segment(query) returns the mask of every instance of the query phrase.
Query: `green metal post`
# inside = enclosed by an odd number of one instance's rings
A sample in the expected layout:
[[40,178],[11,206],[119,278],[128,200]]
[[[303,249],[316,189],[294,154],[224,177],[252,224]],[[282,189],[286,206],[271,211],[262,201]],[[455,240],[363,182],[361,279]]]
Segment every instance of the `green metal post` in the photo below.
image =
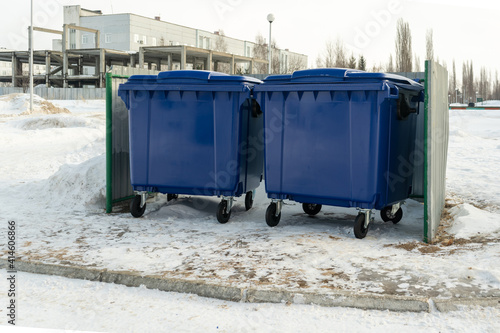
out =
[[112,188],[112,126],[113,125],[112,118],[112,75],[109,71],[106,75],[106,212],[111,214],[112,210],[113,197]]
[[429,61],[425,61],[425,75],[424,90],[425,94],[424,105],[424,242],[429,243],[428,234],[429,227],[428,222],[428,213],[429,201],[430,199],[428,195],[428,147],[428,129],[429,97],[429,86],[430,78],[429,65]]

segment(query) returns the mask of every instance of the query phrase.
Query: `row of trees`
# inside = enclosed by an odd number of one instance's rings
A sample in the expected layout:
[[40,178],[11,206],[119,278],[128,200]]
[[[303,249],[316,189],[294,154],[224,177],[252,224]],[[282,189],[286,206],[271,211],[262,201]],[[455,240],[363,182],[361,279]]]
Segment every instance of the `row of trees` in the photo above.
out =
[[[307,63],[302,60],[302,58],[292,55],[285,61],[282,59],[280,50],[275,39],[273,39],[271,43],[271,53],[272,57],[271,64],[271,74],[288,74],[298,70],[305,69],[307,68]],[[252,56],[259,59],[268,60],[268,45],[264,37],[260,34],[258,34],[255,40],[255,44],[252,51]],[[255,63],[255,72],[264,74],[268,73],[268,64],[264,63]]]
[[[412,49],[412,36],[409,23],[400,18],[397,23],[397,28],[395,42],[395,52],[389,54],[388,62],[384,63],[374,64],[368,69],[367,61],[363,54],[356,56],[348,50],[343,41],[339,37],[334,41],[327,41],[323,53],[316,60],[316,67],[321,68],[333,67],[358,69],[376,72],[418,72],[422,71],[420,57]],[[463,62],[461,82],[457,76],[455,60],[453,60],[452,67],[449,71],[449,90],[450,102],[456,101],[465,103],[474,101],[478,98],[500,100],[500,83],[497,71],[494,76],[485,66],[480,69],[478,79],[474,74],[474,67],[472,61]],[[278,74],[293,73],[294,71],[307,68],[307,64],[303,62],[300,58],[291,56],[284,64],[277,43],[273,38],[271,43],[272,53],[272,61],[271,70],[272,74]],[[257,34],[252,56],[259,59],[268,60],[268,45],[263,35]],[[447,64],[434,55],[433,30],[429,29],[426,33],[426,46],[425,59],[438,62],[447,68]],[[215,51],[227,52],[223,31],[220,32],[215,44]],[[268,73],[268,65],[265,63],[255,63],[254,73]],[[219,70],[230,70],[222,67],[230,64],[221,64]],[[241,74],[245,74],[244,69],[236,69]]]
[[[316,67],[336,67],[349,68],[379,72],[421,72],[420,59],[418,55],[412,51],[412,37],[409,24],[400,18],[397,23],[397,29],[395,43],[395,56],[391,53],[386,64],[373,64],[372,68],[367,68],[366,60],[364,56],[360,54],[357,59],[352,52],[350,55],[342,40],[339,38],[334,42],[327,40],[323,54],[316,59]],[[479,79],[474,76],[473,61],[467,61],[463,63],[461,84],[456,75],[455,61],[453,59],[453,64],[449,76],[449,88],[450,102],[456,101],[465,103],[476,100],[478,98],[500,100],[500,82],[498,78],[498,72],[495,72],[495,76],[483,66],[480,70]],[[433,42],[433,30],[429,29],[426,34],[426,60],[433,60],[440,63],[447,68],[446,61],[440,61],[439,57],[435,57]]]
[[[286,59],[286,63],[284,63],[278,46],[276,40],[273,39],[271,45],[272,50],[271,73],[274,74],[281,74],[292,73],[295,71],[307,68],[307,64],[302,58],[292,55]],[[254,46],[252,50],[252,57],[268,61],[268,45],[264,37],[260,33],[256,37]],[[217,33],[217,37],[215,41],[214,51],[223,52],[228,52],[228,47],[225,38],[224,30],[219,30]],[[255,73],[268,74],[268,64],[263,62],[254,64],[253,72]],[[218,63],[215,70],[229,73],[230,69],[230,63]],[[236,70],[237,74],[248,74],[246,69],[242,67],[238,67]]]

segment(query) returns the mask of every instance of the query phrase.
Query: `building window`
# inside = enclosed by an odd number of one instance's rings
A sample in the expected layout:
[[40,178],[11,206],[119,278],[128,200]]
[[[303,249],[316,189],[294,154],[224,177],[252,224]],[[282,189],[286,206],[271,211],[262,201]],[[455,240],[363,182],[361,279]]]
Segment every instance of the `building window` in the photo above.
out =
[[71,29],[69,30],[70,40],[70,49],[76,49],[76,31],[75,29]]
[[152,46],[157,46],[157,41],[156,37],[152,37]]
[[105,36],[105,43],[111,43],[111,33],[106,33]]
[[250,46],[247,46],[247,57],[251,57],[251,50]]
[[134,34],[134,43],[139,43],[139,35],[138,34]]
[[146,45],[147,43],[147,36],[143,36],[142,40],[142,44]]
[[82,35],[82,44],[87,44],[88,42],[88,36],[86,35]]

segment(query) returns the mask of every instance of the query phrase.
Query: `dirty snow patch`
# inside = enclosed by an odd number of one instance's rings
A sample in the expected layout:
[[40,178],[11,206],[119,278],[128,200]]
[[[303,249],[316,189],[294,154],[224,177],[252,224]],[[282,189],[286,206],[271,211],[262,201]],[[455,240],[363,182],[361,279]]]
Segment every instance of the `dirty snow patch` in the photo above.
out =
[[26,193],[32,193],[31,197],[36,203],[53,209],[75,211],[84,211],[88,212],[97,211],[102,211],[105,207],[105,170],[106,162],[105,155],[103,154],[76,165],[68,164],[62,165],[57,172],[47,179],[32,185],[26,185],[32,188]]
[[33,95],[33,112],[30,111],[30,94],[7,94],[9,95],[0,96],[0,116],[7,116],[39,114],[50,114],[71,113],[67,108],[59,107],[37,95]]
[[479,209],[469,204],[465,203],[456,206],[450,209],[450,214],[454,217],[454,221],[448,232],[455,235],[456,238],[470,238],[476,236],[483,236],[495,234],[500,234],[500,214],[494,213]]

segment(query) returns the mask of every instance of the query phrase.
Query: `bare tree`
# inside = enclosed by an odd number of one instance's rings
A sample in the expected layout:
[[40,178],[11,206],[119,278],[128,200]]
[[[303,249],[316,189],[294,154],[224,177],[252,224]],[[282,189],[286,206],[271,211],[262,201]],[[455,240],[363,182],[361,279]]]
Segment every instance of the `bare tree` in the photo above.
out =
[[433,37],[433,31],[432,29],[428,29],[426,35],[426,60],[429,60],[433,61],[434,59]]
[[217,38],[216,36],[214,51],[223,52],[227,53],[228,48],[227,44],[224,37],[225,37],[225,34],[223,30],[219,29],[217,32]]
[[325,67],[323,61],[322,57],[319,54],[316,59],[316,68],[323,68]]
[[[255,43],[253,49],[253,53],[254,57],[258,59],[267,60],[268,58],[268,47],[266,42],[264,38],[261,34],[258,34],[255,39]],[[259,73],[264,74],[268,72],[268,65],[264,63],[256,63],[255,66],[256,73]]]
[[402,19],[399,19],[397,23],[397,34],[395,43],[396,49],[396,70],[399,72],[411,72],[412,68],[412,39],[409,24]]
[[340,38],[337,38],[337,40],[335,46],[335,61],[334,66],[339,68],[343,68],[347,67],[348,63],[346,49],[343,42]]
[[[260,59],[264,60],[268,60],[268,45],[264,37],[260,34],[256,35],[255,43],[253,49],[253,53],[254,57]],[[281,62],[279,49],[276,42],[273,38],[271,46],[272,50],[271,69],[272,74],[280,74],[281,70]],[[256,73],[267,74],[268,72],[268,64],[264,63],[255,63],[255,69]]]
[[452,99],[453,101],[457,101],[457,83],[456,70],[455,61],[453,58],[451,77],[449,81],[449,94],[453,97]]
[[500,82],[498,76],[498,71],[496,71],[495,76],[495,81],[493,85],[492,98],[490,99],[496,100],[500,100]]
[[355,59],[354,54],[351,53],[351,55],[348,62],[347,67],[347,68],[354,69],[356,68],[356,57]]
[[472,61],[468,61],[463,64],[462,79],[463,101],[463,103],[467,103],[473,101],[476,95],[475,83],[474,80],[473,65]]
[[273,39],[271,46],[272,52],[271,66],[271,70],[272,74],[281,74],[282,70],[281,66],[281,62],[280,51],[277,44],[275,40]]
[[420,58],[416,53],[414,56],[415,59],[414,64],[414,70],[412,71],[416,72],[420,72],[421,71],[420,62]]
[[480,97],[484,100],[488,99],[488,98],[490,94],[490,84],[488,76],[486,67],[481,67],[480,74],[480,78],[478,84],[478,92]]
[[392,54],[390,54],[388,62],[386,68],[386,72],[395,72],[394,64],[393,59],[393,58]]
[[329,68],[334,67],[335,67],[335,47],[334,43],[330,40],[326,42],[325,53],[324,51],[324,56],[321,61],[321,67]]
[[298,56],[293,55],[291,56],[290,57],[288,63],[288,73],[292,73],[298,70],[306,69],[307,68],[307,64],[304,60],[304,59]]
[[366,69],[366,60],[363,55],[360,55],[358,63],[358,67],[356,67],[360,70],[361,70],[365,71]]
[[343,42],[339,37],[334,44],[332,40],[327,41],[325,47],[325,51],[323,52],[323,56],[318,56],[316,63],[317,67],[321,67],[330,68],[335,67],[344,68],[348,66],[347,52]]
[[[25,64],[22,64],[17,70],[17,75],[15,76],[19,77],[16,79],[18,87],[22,87],[23,93],[28,93],[29,91],[30,82],[29,75],[29,66],[25,66]],[[24,70],[23,71],[23,67],[28,69]]]
[[381,72],[383,71],[383,67],[382,63],[377,64],[379,65],[375,64],[373,65],[371,71],[372,72]]
[[[220,29],[216,32],[217,36],[215,42],[214,51],[226,53],[228,49],[227,44],[225,40],[225,35],[223,30]],[[215,71],[217,71],[225,73],[231,73],[231,65],[230,63],[220,62],[216,62],[214,67]]]

